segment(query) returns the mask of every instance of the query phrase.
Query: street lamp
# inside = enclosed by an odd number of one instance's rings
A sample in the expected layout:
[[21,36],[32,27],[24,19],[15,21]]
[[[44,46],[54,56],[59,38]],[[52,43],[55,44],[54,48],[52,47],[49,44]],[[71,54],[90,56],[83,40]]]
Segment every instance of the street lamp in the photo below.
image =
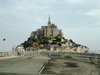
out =
[[[4,37],[3,39],[3,43],[4,41],[3,45],[5,45],[5,43],[6,39]],[[3,46],[3,50],[4,52],[4,47],[6,46]]]

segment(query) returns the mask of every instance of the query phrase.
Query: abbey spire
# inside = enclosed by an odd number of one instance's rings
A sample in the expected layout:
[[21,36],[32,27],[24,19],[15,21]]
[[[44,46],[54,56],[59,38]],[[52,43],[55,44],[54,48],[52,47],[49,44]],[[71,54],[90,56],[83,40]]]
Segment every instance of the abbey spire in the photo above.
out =
[[48,21],[48,25],[51,24],[50,15],[49,16]]

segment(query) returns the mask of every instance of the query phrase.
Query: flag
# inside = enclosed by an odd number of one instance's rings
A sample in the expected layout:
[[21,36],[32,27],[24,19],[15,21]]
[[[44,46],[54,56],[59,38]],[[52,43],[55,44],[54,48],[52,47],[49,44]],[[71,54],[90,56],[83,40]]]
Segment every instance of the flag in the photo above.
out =
[[4,41],[7,39],[3,38],[3,42]]

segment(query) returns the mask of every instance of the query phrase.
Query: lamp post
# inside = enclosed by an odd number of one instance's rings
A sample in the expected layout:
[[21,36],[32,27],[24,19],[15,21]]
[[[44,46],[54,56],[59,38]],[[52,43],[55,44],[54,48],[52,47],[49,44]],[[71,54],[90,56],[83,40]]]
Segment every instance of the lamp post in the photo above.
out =
[[4,52],[5,43],[6,39],[4,37],[3,39],[3,50]]

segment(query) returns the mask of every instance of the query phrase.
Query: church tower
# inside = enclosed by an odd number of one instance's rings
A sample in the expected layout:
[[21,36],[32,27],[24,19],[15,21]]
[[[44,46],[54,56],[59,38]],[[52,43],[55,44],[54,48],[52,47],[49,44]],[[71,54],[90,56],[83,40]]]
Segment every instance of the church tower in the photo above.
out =
[[48,21],[48,25],[50,25],[51,24],[50,15],[49,16]]

